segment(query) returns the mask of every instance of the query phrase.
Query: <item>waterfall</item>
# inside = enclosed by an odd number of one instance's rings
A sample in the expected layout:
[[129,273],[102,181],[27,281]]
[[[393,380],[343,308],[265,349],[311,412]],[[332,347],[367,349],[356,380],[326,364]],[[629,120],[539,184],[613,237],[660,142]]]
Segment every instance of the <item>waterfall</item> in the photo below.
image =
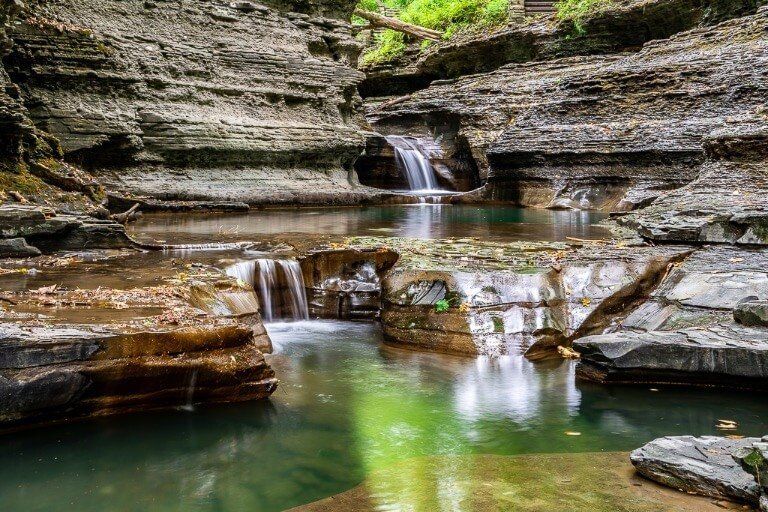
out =
[[394,149],[396,162],[399,170],[406,176],[411,191],[430,191],[439,190],[435,173],[430,161],[428,152],[417,139],[399,136],[387,136],[386,140]]
[[299,264],[296,260],[282,259],[270,259],[263,258],[254,260],[241,262],[231,266],[227,270],[227,274],[253,286],[259,298],[263,320],[269,322],[278,319],[289,318],[295,320],[304,320],[309,318],[307,296],[302,272]]

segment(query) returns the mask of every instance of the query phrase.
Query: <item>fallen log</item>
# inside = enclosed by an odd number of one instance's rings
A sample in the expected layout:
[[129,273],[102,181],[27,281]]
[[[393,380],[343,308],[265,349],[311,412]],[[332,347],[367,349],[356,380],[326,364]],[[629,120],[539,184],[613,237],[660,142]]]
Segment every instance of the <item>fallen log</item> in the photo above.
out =
[[436,41],[442,39],[443,33],[441,32],[407,23],[397,19],[381,15],[377,13],[362,10],[358,8],[354,12],[355,15],[368,21],[373,27],[390,29],[407,34],[420,39],[426,39]]
[[117,222],[122,224],[126,224],[131,221],[137,220],[141,213],[137,211],[141,204],[135,203],[130,209],[123,213],[117,214],[112,215],[111,218]]

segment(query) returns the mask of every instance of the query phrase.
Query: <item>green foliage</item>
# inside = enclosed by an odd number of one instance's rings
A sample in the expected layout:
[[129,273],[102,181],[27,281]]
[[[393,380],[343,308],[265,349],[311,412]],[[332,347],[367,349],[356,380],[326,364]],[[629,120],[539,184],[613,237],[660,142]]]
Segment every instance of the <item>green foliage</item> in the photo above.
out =
[[576,33],[580,35],[585,33],[584,20],[590,16],[607,9],[612,5],[613,0],[559,0],[555,5],[558,19],[572,23]]
[[[389,9],[396,10],[398,18],[405,22],[444,32],[446,39],[460,32],[483,30],[505,24],[508,19],[509,0],[383,0],[382,4]],[[376,40],[374,47],[363,56],[364,65],[389,61],[402,54],[406,47],[406,40],[403,34],[386,29]],[[359,7],[364,10],[378,11],[377,0],[360,0]],[[421,42],[422,50],[429,46],[429,42]]]
[[363,64],[367,65],[382,62],[386,62],[394,59],[403,53],[406,47],[404,34],[391,30],[386,30],[377,35],[374,47],[363,55]]
[[438,313],[443,313],[448,311],[450,307],[450,303],[449,300],[445,299],[440,299],[442,300],[438,300],[435,304],[435,312]]

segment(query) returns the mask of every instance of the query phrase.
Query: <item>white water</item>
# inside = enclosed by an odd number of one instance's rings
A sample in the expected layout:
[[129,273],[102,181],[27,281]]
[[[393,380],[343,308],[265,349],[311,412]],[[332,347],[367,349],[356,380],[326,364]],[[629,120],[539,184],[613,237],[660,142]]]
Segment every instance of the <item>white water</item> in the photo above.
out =
[[253,286],[259,298],[263,320],[267,322],[279,319],[305,320],[309,318],[307,296],[302,272],[299,264],[296,260],[259,258],[255,260],[241,262],[231,266],[227,270],[227,274]]
[[409,184],[411,191],[420,192],[439,191],[439,188],[434,170],[430,162],[429,153],[417,139],[399,136],[387,136],[386,140],[393,147],[395,154],[396,162],[400,172],[404,174]]

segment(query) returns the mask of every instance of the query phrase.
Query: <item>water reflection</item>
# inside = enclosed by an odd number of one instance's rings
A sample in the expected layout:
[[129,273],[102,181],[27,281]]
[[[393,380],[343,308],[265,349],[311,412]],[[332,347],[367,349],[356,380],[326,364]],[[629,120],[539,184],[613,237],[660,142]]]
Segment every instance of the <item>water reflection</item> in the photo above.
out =
[[130,226],[131,234],[147,242],[156,241],[163,243],[205,243],[214,238],[218,241],[229,241],[249,239],[257,235],[272,235],[288,233],[416,237],[421,238],[482,237],[486,239],[501,240],[554,241],[568,237],[597,238],[606,235],[606,230],[592,225],[604,218],[605,214],[583,211],[560,211],[525,209],[502,206],[422,205],[391,206],[331,208],[272,209],[236,214],[193,214],[184,216],[160,214],[146,215],[136,223]]
[[[193,412],[176,411],[110,418],[4,436],[0,451],[0,494],[3,512],[70,511],[278,511],[354,488],[372,474],[408,459],[432,455],[511,454],[628,450],[656,436],[678,434],[714,434],[717,417],[738,420],[741,434],[756,435],[766,432],[766,408],[763,397],[712,391],[611,388],[574,384],[571,362],[534,364],[512,357],[479,360],[418,353],[382,347],[379,329],[373,324],[312,321],[269,325],[276,353],[268,357],[282,383],[270,402],[196,408]],[[394,489],[417,493],[414,503],[429,503],[447,510],[464,499],[456,482],[465,481],[466,465],[442,462],[435,472],[382,472],[375,481],[383,494]],[[582,436],[566,436],[565,431],[580,431]]]

